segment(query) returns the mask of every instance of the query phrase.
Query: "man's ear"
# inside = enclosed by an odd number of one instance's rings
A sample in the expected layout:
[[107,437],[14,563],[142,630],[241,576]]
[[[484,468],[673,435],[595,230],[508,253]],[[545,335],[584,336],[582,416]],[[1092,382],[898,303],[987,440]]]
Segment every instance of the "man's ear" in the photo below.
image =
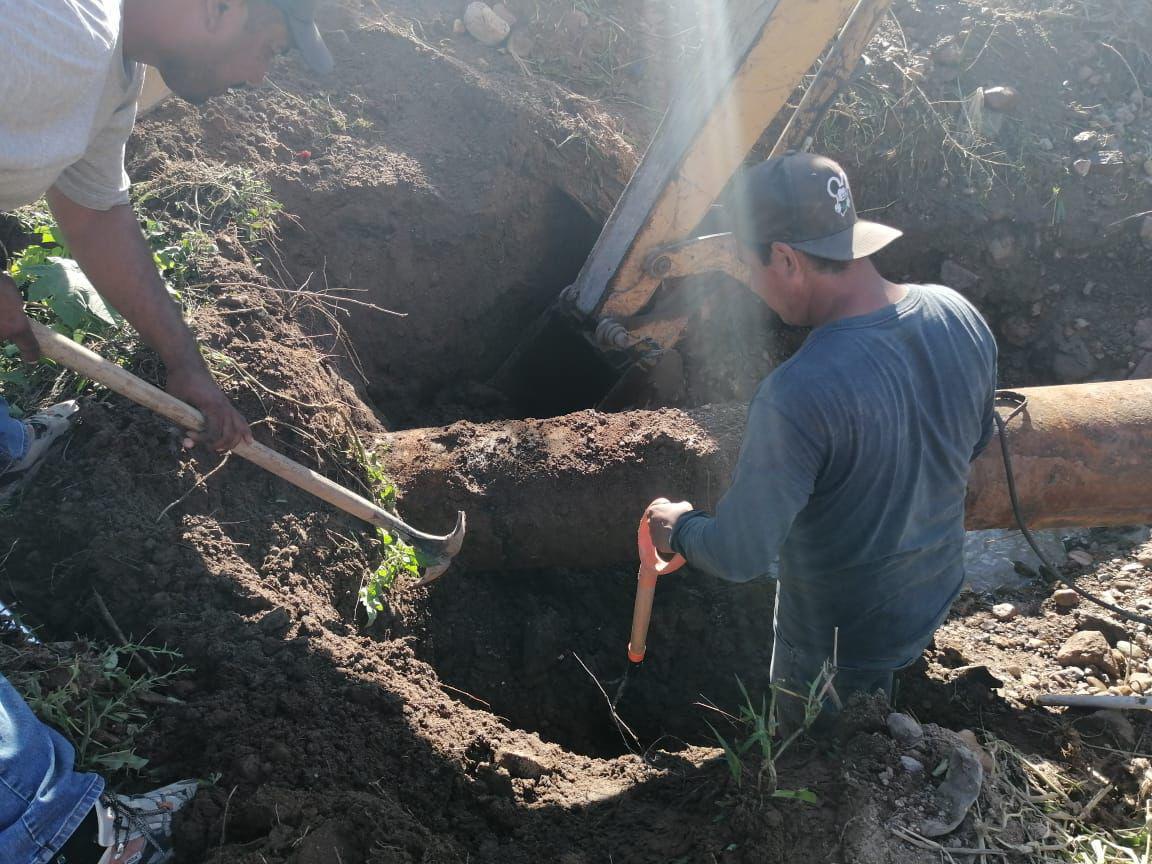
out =
[[801,263],[799,259],[797,251],[787,244],[782,242],[777,241],[772,244],[772,257],[773,263],[779,262],[782,268],[784,276],[790,278],[795,276],[799,272]]

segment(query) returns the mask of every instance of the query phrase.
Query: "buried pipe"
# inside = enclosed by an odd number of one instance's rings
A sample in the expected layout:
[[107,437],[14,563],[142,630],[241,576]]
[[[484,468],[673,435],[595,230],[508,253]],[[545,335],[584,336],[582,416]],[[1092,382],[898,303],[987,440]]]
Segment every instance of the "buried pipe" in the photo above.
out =
[[[456,509],[469,512],[470,542],[460,556],[461,565],[475,569],[611,565],[631,560],[635,554],[634,524],[643,508],[657,496],[687,500],[711,510],[727,486],[742,438],[746,407],[733,405],[610,414],[586,411],[547,420],[522,420],[413,430],[390,434],[389,470],[404,493],[401,505],[406,516],[423,524]],[[1152,380],[1022,389],[1029,405],[1008,424],[1008,441],[1024,518],[1031,528],[1143,524],[1152,521]],[[994,441],[974,464],[968,489],[966,522],[968,529],[1015,528],[1000,449]]]

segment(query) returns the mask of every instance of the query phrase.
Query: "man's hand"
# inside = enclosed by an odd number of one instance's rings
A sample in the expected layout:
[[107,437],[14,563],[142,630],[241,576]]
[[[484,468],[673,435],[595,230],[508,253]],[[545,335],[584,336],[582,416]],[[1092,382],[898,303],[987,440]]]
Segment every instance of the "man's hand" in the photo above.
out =
[[652,502],[646,510],[646,514],[652,539],[658,552],[666,556],[672,554],[671,540],[676,524],[681,517],[693,509],[692,505],[688,502],[671,503],[668,499],[660,498]]
[[206,428],[189,436],[221,452],[253,439],[247,423],[219,389],[201,358],[194,338],[183,319],[180,309],[169,296],[130,205],[121,205],[106,211],[91,210],[71,200],[56,188],[47,194],[48,202],[77,261],[98,292],[116,308],[136,329],[147,344],[157,351],[168,370],[168,392],[199,409],[205,417]]
[[169,369],[167,389],[170,394],[190,404],[200,410],[206,421],[205,429],[199,432],[189,432],[189,437],[220,452],[231,450],[241,443],[251,443],[253,439],[247,422],[223,393],[206,369],[194,369],[189,372],[179,369]]
[[17,346],[24,362],[33,363],[40,359],[41,354],[39,346],[30,328],[28,319],[24,311],[23,298],[14,281],[6,273],[0,273],[0,341],[11,341]]

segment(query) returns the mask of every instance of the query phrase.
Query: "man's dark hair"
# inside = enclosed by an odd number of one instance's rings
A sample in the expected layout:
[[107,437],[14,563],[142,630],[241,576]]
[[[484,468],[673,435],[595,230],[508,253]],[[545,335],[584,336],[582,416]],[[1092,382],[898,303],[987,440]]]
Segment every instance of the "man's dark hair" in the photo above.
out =
[[[811,262],[814,269],[819,272],[833,274],[843,273],[847,270],[852,261],[835,260],[818,256],[796,249],[797,253],[803,255]],[[772,243],[758,244],[754,247],[763,266],[770,265],[772,258]]]

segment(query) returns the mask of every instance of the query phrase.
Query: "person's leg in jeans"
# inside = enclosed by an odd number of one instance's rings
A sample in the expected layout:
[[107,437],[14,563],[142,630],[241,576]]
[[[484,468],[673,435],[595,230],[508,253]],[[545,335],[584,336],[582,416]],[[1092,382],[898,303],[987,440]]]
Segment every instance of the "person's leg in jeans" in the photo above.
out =
[[[774,640],[770,674],[772,684],[777,686],[777,715],[783,734],[787,735],[804,724],[813,683],[818,682],[816,697],[823,689],[825,681],[821,676],[826,663],[830,662],[831,656],[817,656],[796,650],[777,633]],[[894,670],[837,668],[831,683],[841,707],[856,693],[871,694],[880,690],[890,699],[892,695]],[[840,711],[836,699],[828,695],[819,706],[819,713],[812,726],[813,732],[822,733],[832,730]]]
[[0,677],[0,861],[47,864],[92,811],[104,787],[104,782],[98,775],[77,773],[74,769],[75,750],[58,732],[41,722],[7,680]]
[[27,447],[27,437],[25,424],[21,421],[10,416],[8,402],[0,396],[0,474],[4,473],[10,466],[21,459],[25,454]]
[[79,407],[76,401],[70,400],[47,407],[21,421],[10,416],[7,402],[0,397],[0,505],[7,505],[31,480],[59,441],[71,430],[78,415]]

